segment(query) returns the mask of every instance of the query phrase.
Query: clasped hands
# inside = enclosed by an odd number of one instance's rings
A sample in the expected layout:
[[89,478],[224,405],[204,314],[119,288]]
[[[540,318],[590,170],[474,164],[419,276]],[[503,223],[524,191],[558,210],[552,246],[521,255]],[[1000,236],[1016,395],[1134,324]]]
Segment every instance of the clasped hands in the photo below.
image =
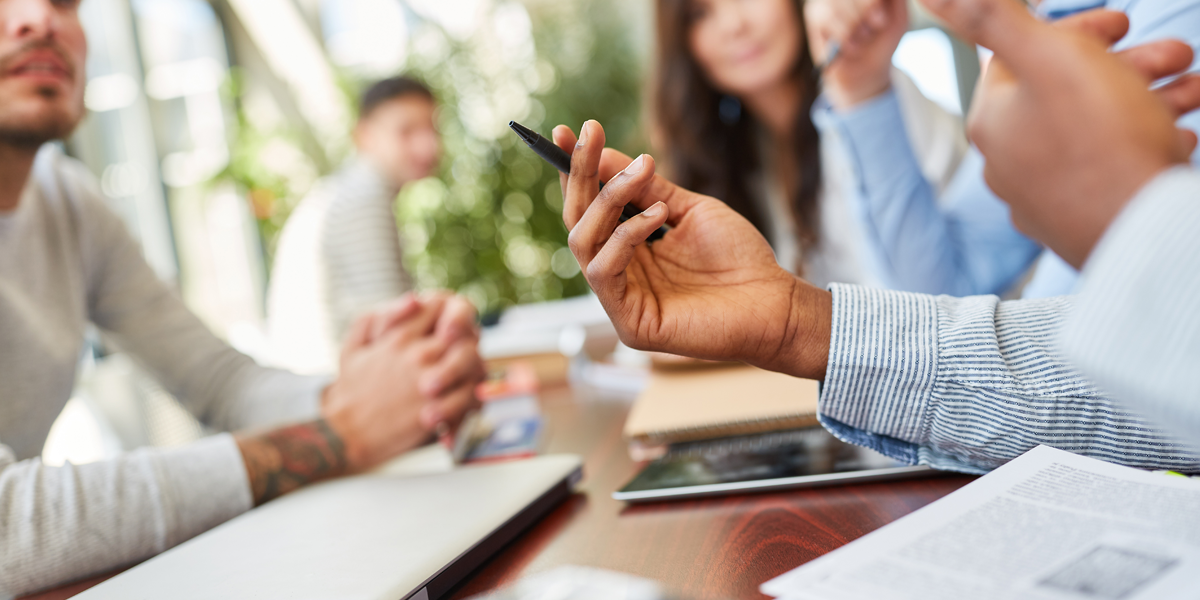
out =
[[[988,160],[988,182],[1013,208],[1014,217],[1028,216],[1027,231],[1079,266],[1112,220],[1137,190],[1171,165],[1184,163],[1196,138],[1175,129],[1174,118],[1200,106],[1200,82],[1188,75],[1151,93],[1148,84],[1188,68],[1192,51],[1178,42],[1154,42],[1113,55],[1107,51],[1129,28],[1125,15],[1110,11],[1092,11],[1052,26],[1039,22],[1010,0],[924,0],[929,7],[970,38],[995,43],[996,59],[983,85],[970,128]],[[750,223],[719,200],[681,188],[655,173],[655,160],[646,154],[633,159],[605,146],[601,124],[590,121],[582,126],[579,139],[564,125],[553,130],[555,143],[572,155],[571,176],[562,176],[570,248],[625,344],[637,349],[661,351],[699,358],[738,361],[797,376],[823,379],[828,365],[833,315],[831,296],[778,267],[769,244]],[[618,220],[625,204],[634,204],[642,214],[621,224]],[[647,245],[647,235],[666,223],[671,229],[662,239]]]
[[465,413],[476,405],[474,389],[486,374],[478,350],[479,334],[474,307],[463,298],[442,292],[422,295],[409,294],[356,320],[343,346],[338,379],[325,390],[320,413],[345,444],[347,460],[352,472],[367,469],[457,427]]

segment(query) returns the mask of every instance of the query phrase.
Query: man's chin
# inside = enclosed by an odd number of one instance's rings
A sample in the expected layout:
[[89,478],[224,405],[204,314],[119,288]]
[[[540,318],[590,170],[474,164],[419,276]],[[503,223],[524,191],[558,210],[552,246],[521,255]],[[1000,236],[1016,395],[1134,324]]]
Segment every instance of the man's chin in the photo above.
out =
[[72,111],[63,109],[48,111],[29,119],[11,118],[0,118],[0,144],[18,147],[35,148],[53,140],[63,139],[69,136],[80,122],[82,116]]

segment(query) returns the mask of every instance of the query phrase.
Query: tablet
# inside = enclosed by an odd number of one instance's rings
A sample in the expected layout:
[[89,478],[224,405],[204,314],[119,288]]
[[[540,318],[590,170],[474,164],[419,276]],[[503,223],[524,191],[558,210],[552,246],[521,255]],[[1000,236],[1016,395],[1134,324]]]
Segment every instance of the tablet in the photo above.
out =
[[666,455],[648,464],[633,480],[612,495],[614,499],[634,503],[824,486],[855,482],[880,481],[929,476],[939,472],[924,466],[905,465],[873,451],[842,442],[820,427],[672,445]]

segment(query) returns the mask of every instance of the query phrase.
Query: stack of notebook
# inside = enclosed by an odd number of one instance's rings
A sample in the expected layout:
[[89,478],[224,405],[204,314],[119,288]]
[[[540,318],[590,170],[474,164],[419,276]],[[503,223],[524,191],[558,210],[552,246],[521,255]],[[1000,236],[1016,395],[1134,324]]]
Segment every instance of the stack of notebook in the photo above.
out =
[[796,378],[743,365],[723,365],[702,369],[654,371],[648,386],[636,401],[627,420],[624,432],[635,461],[659,457],[670,444],[796,429],[817,426],[818,385],[816,381]]

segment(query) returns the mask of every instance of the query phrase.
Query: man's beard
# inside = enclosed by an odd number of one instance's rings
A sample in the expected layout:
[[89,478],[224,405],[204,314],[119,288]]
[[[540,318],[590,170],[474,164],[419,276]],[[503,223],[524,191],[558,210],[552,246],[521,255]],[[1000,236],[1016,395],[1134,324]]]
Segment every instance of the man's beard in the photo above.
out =
[[[0,144],[16,147],[39,147],[49,141],[68,137],[80,120],[81,112],[54,100],[60,94],[55,90],[42,89],[38,92],[52,105],[41,110],[39,115],[31,119],[23,119],[16,115],[5,115],[2,107],[0,107]],[[4,100],[0,99],[0,105]]]
[[[12,115],[5,110],[6,99],[0,97],[0,144],[16,147],[39,147],[46,142],[67,137],[75,128],[82,118],[84,112],[81,106],[73,106],[81,100],[65,97],[62,90],[47,86],[39,88],[36,92],[45,106],[36,111],[35,115],[21,114],[25,111],[16,110]],[[0,74],[7,71],[9,62],[16,59],[22,51],[38,47],[46,47],[58,53],[66,63],[73,77],[75,68],[67,53],[53,43],[35,42],[8,56],[0,57]]]

